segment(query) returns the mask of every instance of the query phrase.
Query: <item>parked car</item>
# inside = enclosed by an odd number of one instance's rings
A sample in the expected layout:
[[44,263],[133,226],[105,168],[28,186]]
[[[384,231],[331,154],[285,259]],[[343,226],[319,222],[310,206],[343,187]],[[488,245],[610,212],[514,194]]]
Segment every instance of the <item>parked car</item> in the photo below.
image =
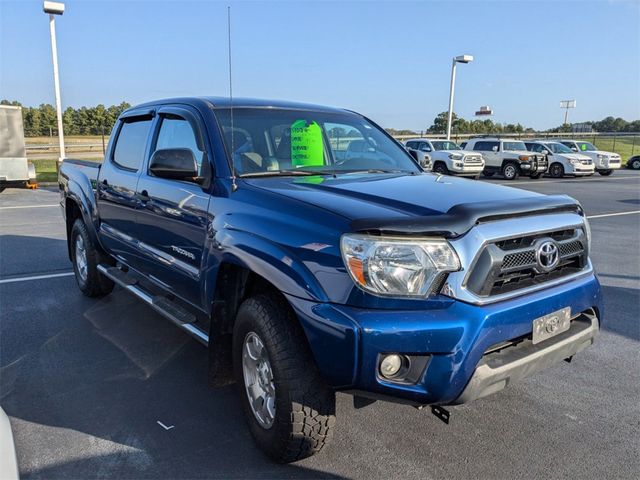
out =
[[593,162],[590,157],[573,152],[572,150],[559,142],[539,141],[524,142],[528,150],[546,155],[548,163],[548,174],[552,177],[557,178],[561,178],[567,175],[580,176],[589,175],[593,175],[595,171]]
[[626,167],[629,169],[640,170],[640,155],[636,155],[631,157],[627,160]]
[[425,151],[414,148],[409,147],[406,143],[400,143],[411,155],[420,164],[424,171],[429,172],[433,170],[433,165],[430,154]]
[[[65,218],[68,250],[79,289],[88,297],[104,297],[118,284],[209,349],[209,378],[214,386],[236,382],[252,438],[270,457],[286,463],[320,452],[331,436],[335,419],[335,391],[351,393],[358,409],[380,398],[417,406],[430,405],[439,418],[448,420],[447,405],[465,403],[496,392],[516,381],[573,356],[594,342],[602,318],[601,290],[589,257],[590,230],[582,207],[568,196],[547,196],[524,190],[424,173],[410,155],[380,127],[358,114],[347,110],[285,102],[233,99],[207,97],[160,100],[127,109],[116,121],[102,165],[65,159],[59,174],[62,212]],[[351,139],[366,142],[347,159],[336,160],[326,129],[348,131]]]
[[519,175],[525,175],[530,177],[536,179],[546,172],[547,168],[547,161],[545,155],[529,152],[522,141],[511,139],[503,139],[496,137],[479,137],[468,140],[465,146],[465,151],[475,151],[481,153],[485,162],[484,175],[489,177],[497,173],[501,173],[506,179],[511,180],[517,179]]
[[410,149],[422,152],[430,155],[433,166],[433,172],[441,174],[448,174],[462,176],[470,176],[478,179],[484,168],[484,161],[481,154],[477,154],[465,152],[454,142],[445,140],[432,140],[421,138],[406,141],[406,146]]
[[577,140],[560,140],[560,142],[569,148],[574,152],[580,153],[590,157],[594,162],[595,169],[600,175],[607,176],[612,174],[614,170],[621,168],[621,157],[617,154],[612,152],[602,151],[589,142]]
[[4,480],[19,480],[19,474],[14,441],[10,422],[8,417],[2,408],[0,408],[0,477]]

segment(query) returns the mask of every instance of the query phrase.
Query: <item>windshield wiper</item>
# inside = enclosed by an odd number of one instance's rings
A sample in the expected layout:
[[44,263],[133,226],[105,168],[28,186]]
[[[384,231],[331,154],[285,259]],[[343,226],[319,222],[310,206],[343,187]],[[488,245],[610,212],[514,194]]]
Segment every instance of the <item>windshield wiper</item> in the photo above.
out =
[[240,178],[262,177],[277,176],[302,176],[325,175],[333,175],[333,172],[316,171],[304,170],[274,170],[272,171],[267,171],[248,173],[239,175]]
[[404,173],[411,174],[415,173],[407,170],[397,169],[379,169],[373,168],[375,169],[350,170],[352,171],[345,172],[350,174],[355,173],[382,173],[386,174],[387,173]]

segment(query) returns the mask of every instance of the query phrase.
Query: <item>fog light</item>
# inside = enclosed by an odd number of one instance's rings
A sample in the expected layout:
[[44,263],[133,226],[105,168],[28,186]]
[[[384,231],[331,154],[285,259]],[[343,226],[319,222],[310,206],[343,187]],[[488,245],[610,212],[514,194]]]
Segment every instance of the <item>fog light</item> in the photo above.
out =
[[402,366],[402,359],[400,355],[395,354],[391,354],[384,357],[380,364],[380,373],[386,378],[390,378],[396,375],[400,370]]

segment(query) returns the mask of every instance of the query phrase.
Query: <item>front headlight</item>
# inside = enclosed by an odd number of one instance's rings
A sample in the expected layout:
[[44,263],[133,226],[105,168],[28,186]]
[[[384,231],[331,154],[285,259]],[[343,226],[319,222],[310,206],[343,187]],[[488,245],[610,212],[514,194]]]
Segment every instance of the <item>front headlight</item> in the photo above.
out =
[[449,154],[449,158],[453,160],[460,160],[464,157],[463,156],[462,154],[455,153],[451,153],[453,154]]
[[582,163],[581,162],[579,159],[569,159],[570,164],[574,165],[578,165]]
[[605,155],[601,154],[597,154],[597,158],[600,160],[604,160],[608,157]]
[[587,242],[588,252],[590,256],[591,250],[591,231],[589,222],[585,211],[584,216],[584,221],[585,233],[587,238]]
[[435,281],[445,274],[460,269],[460,262],[456,253],[445,239],[415,239],[391,237],[379,237],[357,234],[344,234],[341,240],[341,249],[343,260],[352,279],[358,287],[368,292],[378,295],[402,297],[426,297]]

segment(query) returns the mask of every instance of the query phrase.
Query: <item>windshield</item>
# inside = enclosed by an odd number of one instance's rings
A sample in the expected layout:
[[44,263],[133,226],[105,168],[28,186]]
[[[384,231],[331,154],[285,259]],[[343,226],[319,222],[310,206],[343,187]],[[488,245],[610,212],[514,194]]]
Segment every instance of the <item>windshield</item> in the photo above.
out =
[[449,150],[461,150],[460,146],[458,146],[455,142],[447,141],[432,141],[433,146],[436,151]]
[[580,151],[597,151],[598,149],[592,144],[588,142],[575,142],[578,146]]
[[421,172],[407,151],[375,125],[355,114],[266,108],[238,108],[233,110],[233,128],[229,109],[217,109],[215,113],[223,131],[227,151],[232,153],[236,174],[242,176],[258,176],[344,173],[363,171],[375,173],[398,171],[416,173]]
[[524,143],[520,141],[513,141],[509,142],[505,141],[504,143],[503,141],[503,150],[508,151],[527,151],[527,149]]
[[563,153],[573,153],[571,149],[564,145],[560,143],[549,143],[545,145],[552,153],[562,154]]

